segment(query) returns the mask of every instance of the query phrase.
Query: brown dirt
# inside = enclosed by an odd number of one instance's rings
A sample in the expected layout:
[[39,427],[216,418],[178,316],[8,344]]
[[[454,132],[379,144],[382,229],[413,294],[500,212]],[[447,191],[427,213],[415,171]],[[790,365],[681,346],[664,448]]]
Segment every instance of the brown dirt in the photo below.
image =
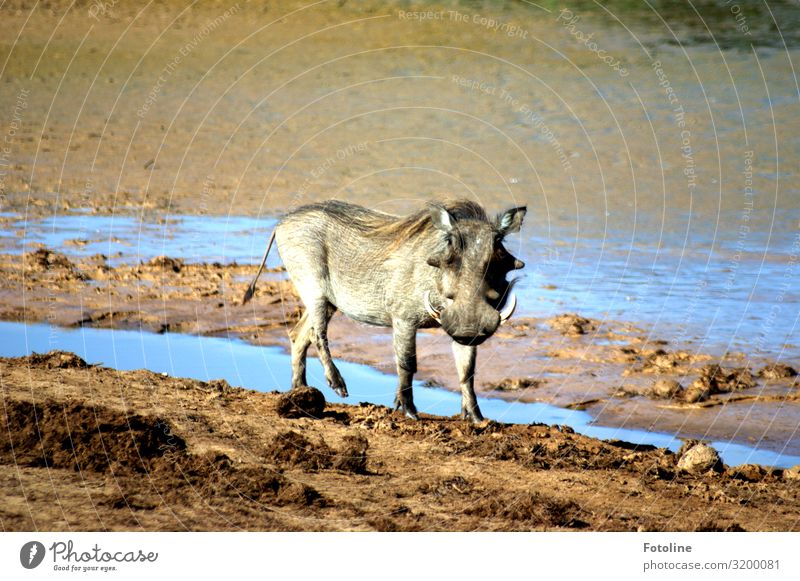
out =
[[597,329],[597,322],[580,316],[575,314],[561,314],[548,321],[551,327],[565,335],[570,336],[575,336],[584,335]]
[[539,387],[546,381],[542,380],[536,380],[531,378],[521,377],[514,378],[507,378],[493,385],[489,384],[484,386],[486,390],[505,391],[516,391],[528,389],[534,389]]
[[140,371],[126,372],[80,365],[52,368],[52,362],[65,360],[62,352],[44,356],[0,360],[0,383],[4,407],[0,420],[0,524],[4,530],[535,530],[797,530],[800,526],[800,495],[795,472],[744,466],[694,476],[677,471],[678,456],[660,448],[594,440],[555,426],[484,424],[478,427],[455,419],[425,417],[416,423],[384,407],[330,405],[320,419],[280,417],[276,411],[280,396]]
[[711,364],[700,369],[700,377],[696,381],[704,388],[708,389],[710,394],[717,394],[743,390],[755,387],[756,383],[750,370],[746,367],[726,369],[719,365],[715,364]]
[[[487,175],[517,176],[528,159],[549,160],[536,166],[536,180],[522,174],[511,195],[556,216],[574,215],[573,202],[585,213],[608,217],[607,201],[593,192],[639,190],[638,208],[662,211],[663,174],[639,171],[637,184],[618,154],[630,144],[636,166],[647,167],[656,154],[669,166],[681,166],[680,144],[655,150],[643,131],[623,143],[596,109],[597,88],[575,84],[572,67],[591,68],[593,80],[603,89],[617,86],[618,78],[549,19],[532,18],[526,4],[505,4],[500,20],[518,24],[568,59],[474,26],[404,21],[397,12],[409,8],[404,2],[328,3],[279,19],[304,3],[290,1],[268,6],[245,4],[184,58],[150,108],[139,116],[166,64],[229,5],[158,2],[141,17],[136,4],[105,3],[97,21],[87,16],[91,4],[57,0],[45,3],[5,3],[0,20],[6,65],[0,90],[6,103],[25,102],[2,185],[1,209],[39,218],[78,209],[97,214],[133,213],[158,220],[171,213],[273,215],[299,204],[336,196],[399,213],[423,198],[479,193],[492,210],[508,204],[509,191]],[[754,488],[730,494],[702,481],[669,481],[671,458],[640,474],[623,463],[599,480],[574,468],[594,466],[579,437],[546,428],[506,428],[486,435],[442,419],[413,426],[381,409],[333,407],[317,421],[276,417],[277,395],[243,394],[221,382],[205,385],[149,374],[117,374],[84,366],[69,354],[27,360],[46,399],[11,405],[16,418],[26,410],[54,422],[60,405],[86,430],[95,408],[114,434],[130,402],[113,399],[107,390],[138,393],[136,438],[158,438],[151,430],[161,420],[185,438],[187,451],[169,453],[181,472],[154,470],[147,481],[133,467],[165,466],[165,456],[125,457],[101,470],[2,464],[3,528],[201,529],[206,528],[345,528],[390,530],[540,527],[586,522],[596,529],[675,528],[718,530],[795,528],[793,501]],[[657,403],[646,398],[654,374],[689,386],[706,364],[765,366],[775,363],[670,350],[635,327],[572,315],[559,318],[560,331],[537,319],[517,319],[480,350],[477,389],[509,398],[587,409],[599,423],[750,442],[800,454],[795,409],[800,391],[792,375],[768,372],[742,394],[695,392],[699,398]],[[291,287],[277,277],[261,283],[255,301],[243,309],[238,302],[252,266],[186,263],[179,258],[160,257],[146,264],[110,265],[105,255],[79,259],[42,247],[25,257],[0,254],[0,320],[238,336],[258,344],[287,345],[286,330],[300,315]],[[572,173],[564,173],[547,140],[527,139],[523,156],[510,155],[505,136],[480,135],[481,156],[464,156],[450,148],[392,139],[386,135],[474,134],[474,118],[485,118],[518,136],[523,121],[515,110],[460,86],[452,74],[489,81],[499,73],[486,67],[485,54],[532,61],[554,91],[536,95],[542,111],[563,111],[558,96],[568,93],[594,141],[569,143]],[[330,332],[335,355],[394,372],[387,332],[364,328],[337,317]],[[728,116],[694,119],[693,136],[717,147],[698,147],[698,168],[729,159],[726,176],[741,175],[739,140],[718,141],[720,119],[736,119],[738,101],[716,104]],[[332,467],[314,469],[270,463],[265,448],[280,434],[292,432],[332,451]],[[432,331],[420,334],[420,379],[456,390],[448,339]],[[796,154],[793,109],[775,109],[775,131],[750,136],[755,151],[768,151],[777,134],[783,153]],[[40,460],[92,465],[99,460],[65,452],[49,440]],[[487,496],[526,507],[521,513],[488,507],[489,518],[466,512]],[[531,93],[528,75],[503,74],[505,87],[517,97]],[[374,171],[421,158],[444,172]],[[612,52],[636,54],[634,42],[615,33],[604,38]],[[754,63],[736,60],[733,75],[763,85]],[[695,74],[666,52],[677,85]],[[691,199],[697,209],[718,217],[717,197]],[[89,379],[85,391],[70,383],[77,404],[58,390],[77,375]],[[637,108],[618,107],[622,127],[641,122]],[[649,104],[663,103],[663,90],[647,82],[642,94]],[[671,115],[653,118],[658,135],[674,135]],[[417,50],[414,46],[454,45],[465,46],[457,63],[449,50]],[[719,63],[695,58],[702,76],[716,73]],[[572,442],[563,450],[537,447],[543,440]],[[684,176],[676,171],[667,189],[683,192]],[[559,496],[563,487],[580,505],[578,513]],[[436,112],[447,109],[472,112],[464,119]],[[739,515],[751,503],[768,516]],[[687,208],[686,195],[676,194],[670,203]],[[247,417],[251,404],[269,419]],[[329,92],[347,77],[347,93]],[[431,82],[405,79],[409,75],[439,77]],[[786,93],[792,90],[790,75],[780,75]],[[264,101],[264,86],[281,88]],[[67,247],[84,247],[88,241],[75,238]],[[627,193],[610,203],[628,206]],[[638,478],[658,480],[642,489]],[[17,386],[33,380],[16,374]],[[680,505],[675,487],[689,500]]]

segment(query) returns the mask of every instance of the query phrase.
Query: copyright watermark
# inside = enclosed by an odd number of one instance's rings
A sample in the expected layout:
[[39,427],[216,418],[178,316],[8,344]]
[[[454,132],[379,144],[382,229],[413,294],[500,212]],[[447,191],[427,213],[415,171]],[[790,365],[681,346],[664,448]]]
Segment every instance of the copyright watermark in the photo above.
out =
[[620,77],[628,77],[629,71],[622,64],[620,60],[611,55],[604,49],[599,46],[598,42],[594,39],[595,33],[586,34],[581,30],[577,28],[577,24],[581,19],[581,15],[575,15],[570,9],[562,8],[556,19],[577,41],[585,46],[590,51],[595,54],[597,58],[619,74]]
[[472,14],[451,10],[407,11],[400,10],[397,17],[402,20],[421,22],[430,21],[445,21],[465,25],[474,25],[482,27],[493,32],[502,34],[510,38],[528,39],[529,32],[521,26],[476,13]]

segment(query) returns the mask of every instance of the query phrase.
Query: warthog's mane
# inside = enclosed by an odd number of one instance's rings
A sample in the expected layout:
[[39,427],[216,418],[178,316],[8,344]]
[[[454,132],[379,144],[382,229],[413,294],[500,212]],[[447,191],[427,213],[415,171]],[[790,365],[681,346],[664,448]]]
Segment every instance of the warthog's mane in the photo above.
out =
[[467,200],[461,200],[455,199],[433,204],[429,204],[416,212],[404,217],[394,215],[369,209],[337,200],[332,200],[319,205],[321,209],[344,223],[361,231],[365,236],[390,239],[394,244],[400,244],[435,228],[432,222],[430,208],[435,205],[445,208],[456,221],[465,220],[478,220],[490,223],[485,210],[477,203]]

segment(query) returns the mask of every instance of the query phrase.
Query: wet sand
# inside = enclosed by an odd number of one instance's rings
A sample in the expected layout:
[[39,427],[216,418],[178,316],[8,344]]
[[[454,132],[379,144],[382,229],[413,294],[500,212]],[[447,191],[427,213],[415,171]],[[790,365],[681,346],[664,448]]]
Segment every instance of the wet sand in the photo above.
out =
[[[753,151],[753,187],[761,194],[751,212],[751,228],[765,232],[777,215],[791,211],[799,177],[784,167],[799,154],[794,132],[796,88],[788,72],[796,63],[797,51],[763,48],[764,39],[775,37],[768,20],[758,20],[770,34],[740,39],[758,44],[757,60],[750,48],[714,51],[716,38],[737,38],[732,19],[708,20],[718,37],[674,36],[692,19],[665,6],[662,10],[675,29],[652,25],[658,15],[623,7],[631,32],[587,2],[573,6],[585,34],[593,33],[606,51],[620,56],[631,75],[622,77],[579,43],[559,18],[559,9],[514,3],[480,7],[449,1],[429,8],[445,10],[446,19],[421,21],[407,16],[403,2],[323,3],[304,8],[302,2],[284,1],[265,7],[223,2],[189,8],[176,1],[140,8],[116,3],[92,19],[89,6],[51,1],[48,9],[4,8],[0,28],[4,38],[19,40],[1,45],[4,131],[12,127],[10,163],[3,181],[6,210],[87,208],[103,211],[274,215],[300,204],[336,196],[401,214],[413,203],[447,195],[471,197],[495,209],[526,201],[541,233],[558,223],[588,233],[657,229],[671,242],[713,233],[724,244],[735,242],[743,206],[745,152]],[[688,187],[680,127],[652,62],[660,62],[691,128],[691,168],[699,174],[694,187]],[[482,18],[521,28],[526,36],[510,36],[481,25]],[[792,5],[786,5],[784,41],[796,38]]]

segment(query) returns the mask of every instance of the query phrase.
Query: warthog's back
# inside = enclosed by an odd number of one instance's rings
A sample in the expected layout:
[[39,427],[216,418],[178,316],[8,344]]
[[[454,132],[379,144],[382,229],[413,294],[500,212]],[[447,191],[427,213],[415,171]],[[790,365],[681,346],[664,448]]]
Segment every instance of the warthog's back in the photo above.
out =
[[393,301],[392,295],[399,290],[397,282],[409,277],[405,271],[412,269],[411,261],[395,259],[397,254],[404,255],[414,250],[409,241],[420,228],[420,220],[398,217],[339,201],[329,201],[323,203],[304,206],[286,215],[276,227],[276,239],[282,260],[302,299],[319,291],[341,311],[356,320],[379,325],[391,325],[391,320],[386,303]]

